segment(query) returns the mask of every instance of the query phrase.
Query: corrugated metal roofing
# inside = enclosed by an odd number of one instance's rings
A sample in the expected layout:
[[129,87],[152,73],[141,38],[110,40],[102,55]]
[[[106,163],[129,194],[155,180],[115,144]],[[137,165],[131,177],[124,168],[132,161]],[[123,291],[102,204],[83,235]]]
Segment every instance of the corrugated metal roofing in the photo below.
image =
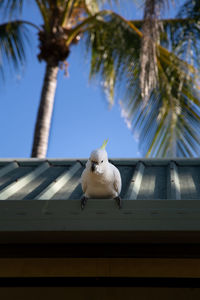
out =
[[190,241],[194,243],[200,242],[200,200],[200,173],[200,159],[144,159],[140,160],[134,159],[113,159],[112,161],[119,169],[122,179],[122,209],[118,209],[116,201],[111,199],[94,199],[88,200],[85,210],[81,210],[80,201],[82,194],[80,179],[86,160],[52,159],[45,160],[37,159],[1,159],[0,164],[0,243],[39,242],[92,243],[96,242],[115,243],[155,242],[160,243],[168,241],[175,242],[181,242]]
[[[31,159],[20,159],[14,160],[2,159],[0,162],[0,200],[65,200],[80,199],[82,195],[82,191],[80,183],[80,177],[84,168],[80,161],[64,159],[57,160],[51,159],[47,160]],[[160,159],[149,159],[135,160],[137,159],[121,160],[113,159],[112,162],[120,171],[122,179],[122,188],[121,195],[122,199],[137,200],[146,200],[165,199],[184,200],[191,199],[195,200],[200,199],[200,159],[178,159],[174,160]],[[80,160],[84,164],[87,160]]]

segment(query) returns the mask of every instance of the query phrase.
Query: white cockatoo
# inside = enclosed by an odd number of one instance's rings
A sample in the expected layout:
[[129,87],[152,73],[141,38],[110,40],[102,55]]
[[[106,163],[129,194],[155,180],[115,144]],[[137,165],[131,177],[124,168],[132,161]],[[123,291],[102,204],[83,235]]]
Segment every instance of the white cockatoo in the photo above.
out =
[[81,177],[81,181],[82,189],[84,194],[81,200],[81,208],[84,208],[88,198],[98,198],[103,199],[101,198],[115,199],[120,209],[121,207],[121,199],[119,195],[121,191],[121,178],[119,170],[112,164],[108,160],[108,156],[105,147],[108,141],[105,141],[102,146],[102,147],[96,150],[92,151],[90,157],[86,163],[86,167],[83,172]]

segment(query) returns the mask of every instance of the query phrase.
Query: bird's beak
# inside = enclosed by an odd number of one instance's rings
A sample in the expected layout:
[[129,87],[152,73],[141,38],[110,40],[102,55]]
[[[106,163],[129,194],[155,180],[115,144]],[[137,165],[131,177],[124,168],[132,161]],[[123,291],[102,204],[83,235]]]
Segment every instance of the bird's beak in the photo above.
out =
[[95,171],[96,167],[96,163],[92,163],[91,170],[93,173]]

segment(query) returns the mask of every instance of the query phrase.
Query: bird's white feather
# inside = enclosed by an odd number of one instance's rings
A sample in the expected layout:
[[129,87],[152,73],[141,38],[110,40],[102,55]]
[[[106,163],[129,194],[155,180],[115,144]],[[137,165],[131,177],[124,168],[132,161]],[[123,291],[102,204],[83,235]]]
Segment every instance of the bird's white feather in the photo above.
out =
[[[108,158],[107,153],[105,149],[97,149],[91,153],[89,160],[87,162],[86,167],[82,174],[81,179],[82,188],[85,196],[89,198],[114,198],[120,195],[121,189],[121,178],[119,170],[112,164],[108,162]],[[92,172],[92,164],[94,169]]]

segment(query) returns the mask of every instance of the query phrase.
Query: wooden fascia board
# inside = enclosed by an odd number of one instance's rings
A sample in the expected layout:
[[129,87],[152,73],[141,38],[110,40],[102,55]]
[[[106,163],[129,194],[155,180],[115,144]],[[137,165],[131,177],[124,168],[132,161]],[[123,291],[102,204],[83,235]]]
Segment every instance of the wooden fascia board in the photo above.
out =
[[26,277],[79,277],[118,277],[143,278],[141,277],[150,278],[172,278],[200,278],[200,259],[174,259],[140,258],[142,259],[134,258],[23,258],[19,259],[13,258],[7,259],[0,259],[0,278],[19,277],[21,278]]

